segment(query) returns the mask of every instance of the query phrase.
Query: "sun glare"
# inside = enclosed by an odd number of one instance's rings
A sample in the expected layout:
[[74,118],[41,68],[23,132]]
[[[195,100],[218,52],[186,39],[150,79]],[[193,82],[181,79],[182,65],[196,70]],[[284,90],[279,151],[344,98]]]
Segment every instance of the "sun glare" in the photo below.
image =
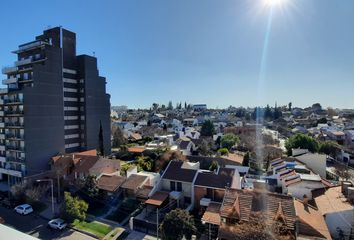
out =
[[266,5],[269,6],[274,6],[283,4],[285,1],[286,0],[264,0]]

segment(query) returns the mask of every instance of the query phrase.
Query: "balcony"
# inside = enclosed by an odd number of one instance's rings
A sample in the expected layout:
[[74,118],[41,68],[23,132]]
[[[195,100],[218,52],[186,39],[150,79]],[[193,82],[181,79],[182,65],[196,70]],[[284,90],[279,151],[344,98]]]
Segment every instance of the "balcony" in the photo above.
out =
[[7,116],[16,115],[23,115],[24,113],[24,111],[22,110],[6,110],[5,113]]
[[33,41],[25,44],[20,45],[18,50],[13,51],[13,53],[19,54],[18,53],[26,51],[40,47],[46,44],[50,44],[48,42],[40,40],[35,40],[37,41]]
[[6,156],[0,155],[0,162],[5,162],[6,160]]
[[21,163],[25,161],[25,158],[11,156],[7,156],[6,159],[8,162],[14,162]]
[[3,75],[4,74],[8,74],[16,72],[18,69],[17,67],[12,66],[10,67],[3,67],[2,70]]
[[6,105],[10,105],[23,104],[23,99],[17,98],[10,98],[12,99],[7,99],[3,100],[4,104]]
[[5,123],[4,122],[0,122],[0,128],[4,128],[5,127]]
[[9,175],[17,177],[22,177],[22,172],[17,170],[8,169],[4,168],[0,168],[0,173]]
[[5,138],[5,134],[1,133],[0,134],[0,140],[4,140]]
[[5,145],[0,145],[0,151],[5,151],[6,150]]
[[2,99],[0,99],[0,105],[3,105],[4,104],[4,100]]
[[9,133],[5,135],[6,137],[6,139],[11,140],[24,140],[24,135],[18,134],[13,134]]
[[0,110],[0,117],[3,117],[4,115],[4,111],[2,110]]
[[7,94],[8,92],[8,88],[0,88],[0,94]]
[[[24,126],[24,124],[20,122],[6,122],[5,125],[6,128],[23,128]],[[1,129],[1,124],[0,127]]]
[[[11,145],[7,144],[6,146],[6,150],[9,151],[18,151],[23,152],[25,150],[24,147],[13,145]],[[1,148],[1,144],[0,146]]]
[[18,79],[16,77],[12,77],[7,79],[2,80],[2,84],[6,85],[7,84],[17,83],[18,81]]
[[20,66],[30,64],[32,62],[32,58],[28,58],[26,59],[20,60],[15,62],[15,64],[17,67]]

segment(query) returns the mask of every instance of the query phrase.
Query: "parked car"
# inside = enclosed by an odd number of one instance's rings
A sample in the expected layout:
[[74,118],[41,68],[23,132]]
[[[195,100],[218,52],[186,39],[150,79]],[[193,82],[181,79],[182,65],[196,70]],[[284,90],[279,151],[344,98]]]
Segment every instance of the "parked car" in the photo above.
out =
[[59,218],[55,219],[53,219],[48,222],[48,227],[53,228],[51,229],[56,229],[60,230],[64,229],[67,225],[67,223],[65,223],[65,221]]
[[33,212],[33,209],[31,205],[27,204],[23,204],[21,205],[20,205],[16,207],[15,208],[14,210],[18,213],[24,215],[25,215],[29,214]]
[[1,200],[0,204],[4,207],[9,209],[14,207],[14,205],[8,198],[4,198],[6,199]]

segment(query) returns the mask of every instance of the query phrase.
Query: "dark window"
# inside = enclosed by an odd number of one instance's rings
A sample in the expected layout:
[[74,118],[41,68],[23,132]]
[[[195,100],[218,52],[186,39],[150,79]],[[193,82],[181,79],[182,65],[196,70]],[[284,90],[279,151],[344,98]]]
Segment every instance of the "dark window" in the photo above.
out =
[[181,192],[182,190],[182,183],[181,182],[177,182],[177,191]]
[[184,197],[184,200],[185,204],[190,204],[191,202],[191,198],[189,197]]
[[171,191],[175,191],[176,189],[175,182],[174,181],[170,181],[170,189]]

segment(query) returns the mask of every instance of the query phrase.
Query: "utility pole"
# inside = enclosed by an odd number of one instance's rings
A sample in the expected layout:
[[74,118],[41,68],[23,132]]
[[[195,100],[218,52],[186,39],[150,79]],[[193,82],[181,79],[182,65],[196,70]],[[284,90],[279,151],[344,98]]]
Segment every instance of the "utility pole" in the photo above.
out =
[[157,233],[157,240],[158,240],[159,226],[159,215],[158,211],[159,211],[157,207],[157,229],[156,227]]

